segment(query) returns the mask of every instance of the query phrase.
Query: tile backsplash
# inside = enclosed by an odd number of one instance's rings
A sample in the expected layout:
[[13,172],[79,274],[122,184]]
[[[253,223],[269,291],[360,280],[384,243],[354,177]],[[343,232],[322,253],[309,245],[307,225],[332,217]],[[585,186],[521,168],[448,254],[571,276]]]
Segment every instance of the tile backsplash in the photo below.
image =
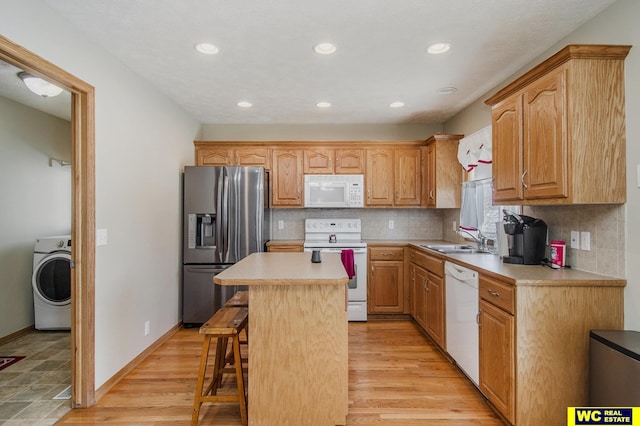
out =
[[[566,254],[567,262],[572,268],[621,278],[625,278],[625,205],[573,205],[569,206],[523,206],[523,214],[544,220],[549,228],[549,240],[565,240],[567,247]],[[590,232],[590,251],[570,249],[571,231]]]
[[[443,212],[439,210],[427,209],[271,209],[272,221],[272,239],[304,239],[304,218],[360,218],[362,223],[362,233],[363,239],[401,240],[410,240],[443,239]],[[394,229],[389,229],[389,220],[394,220]],[[278,221],[283,221],[284,229],[278,229]]]
[[[549,230],[549,240],[564,240],[567,244],[566,261],[572,268],[620,278],[625,278],[625,205],[572,205],[570,206],[523,206],[523,214],[542,219],[547,223]],[[371,240],[413,240],[442,239],[448,241],[464,241],[453,229],[453,222],[459,223],[459,209],[272,209],[272,239],[297,240],[304,240],[304,218],[361,218],[363,238]],[[590,232],[590,251],[570,249],[570,231]],[[389,220],[394,220],[394,230],[389,229]],[[278,223],[282,219],[284,226],[282,230],[278,229]]]

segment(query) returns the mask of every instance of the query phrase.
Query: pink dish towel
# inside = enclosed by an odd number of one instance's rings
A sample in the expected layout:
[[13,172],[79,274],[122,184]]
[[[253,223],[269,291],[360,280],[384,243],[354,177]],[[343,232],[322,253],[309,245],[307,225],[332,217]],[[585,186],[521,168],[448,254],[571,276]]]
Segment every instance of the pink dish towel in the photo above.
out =
[[355,276],[354,253],[352,249],[343,249],[341,253],[341,259],[349,279],[351,279]]

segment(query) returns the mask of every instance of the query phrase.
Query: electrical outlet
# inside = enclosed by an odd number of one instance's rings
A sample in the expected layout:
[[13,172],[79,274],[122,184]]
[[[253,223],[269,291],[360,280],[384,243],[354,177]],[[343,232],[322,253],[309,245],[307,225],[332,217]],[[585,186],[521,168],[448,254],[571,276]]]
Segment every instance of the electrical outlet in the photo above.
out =
[[282,220],[278,220],[278,229],[280,230],[284,229],[284,221]]
[[581,232],[580,235],[581,245],[581,249],[585,251],[590,251],[590,232]]
[[580,249],[580,235],[578,231],[571,231],[571,237],[570,248],[575,249]]
[[452,224],[452,231],[455,232],[457,231],[457,225],[456,221],[453,221]]
[[388,228],[391,230],[393,230],[395,226],[394,220],[389,220],[388,224]]
[[147,336],[150,334],[150,321],[146,321],[144,325],[144,335]]

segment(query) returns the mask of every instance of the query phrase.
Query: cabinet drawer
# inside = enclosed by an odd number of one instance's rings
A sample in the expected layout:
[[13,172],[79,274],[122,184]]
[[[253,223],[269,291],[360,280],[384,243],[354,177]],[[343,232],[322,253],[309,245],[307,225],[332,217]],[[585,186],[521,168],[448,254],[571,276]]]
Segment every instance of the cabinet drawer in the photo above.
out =
[[490,303],[512,314],[515,314],[515,286],[513,286],[486,276],[480,275],[479,280],[479,296]]
[[444,260],[434,256],[421,252],[417,250],[411,250],[411,262],[415,263],[416,265],[420,266],[434,274],[440,277],[444,277]]
[[370,247],[369,250],[370,260],[403,260],[404,256],[404,249],[401,247]]

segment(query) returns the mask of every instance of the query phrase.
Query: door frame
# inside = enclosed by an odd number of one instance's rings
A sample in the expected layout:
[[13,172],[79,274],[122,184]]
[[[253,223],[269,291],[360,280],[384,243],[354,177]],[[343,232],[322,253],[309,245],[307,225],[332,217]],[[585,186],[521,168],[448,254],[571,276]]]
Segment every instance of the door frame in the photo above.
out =
[[71,403],[73,408],[88,407],[95,403],[95,329],[94,325],[95,309],[95,131],[95,100],[94,87],[88,84],[30,51],[0,35],[0,59],[51,82],[71,93],[72,183],[72,207],[71,230],[72,235],[71,302],[72,319],[71,326],[71,384],[72,394]]

